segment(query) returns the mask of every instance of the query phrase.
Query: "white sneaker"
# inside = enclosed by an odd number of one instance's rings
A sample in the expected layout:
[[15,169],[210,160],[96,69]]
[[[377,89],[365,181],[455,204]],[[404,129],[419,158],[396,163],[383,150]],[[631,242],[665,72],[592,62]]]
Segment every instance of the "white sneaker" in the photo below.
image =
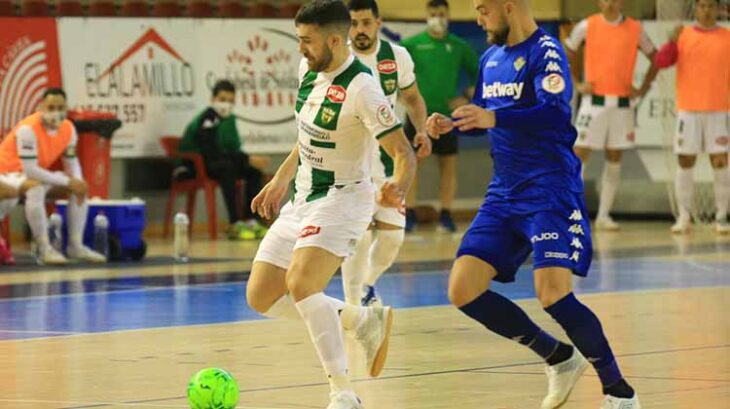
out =
[[714,225],[714,229],[717,234],[723,235],[730,234],[730,223],[728,223],[727,219],[723,220],[717,220]]
[[580,353],[575,347],[571,358],[565,361],[555,365],[546,367],[545,372],[548,378],[548,392],[541,405],[541,409],[554,409],[560,407],[566,402],[578,380],[589,365],[589,363]]
[[376,377],[382,372],[388,352],[389,342],[393,321],[393,312],[391,307],[386,307],[372,306],[366,308],[366,315],[362,322],[355,330],[355,339],[364,347],[366,354],[366,360],[369,373],[371,377]]
[[601,409],[640,409],[641,407],[636,392],[633,397],[628,399],[624,398],[620,398],[608,395],[605,395],[604,399],[601,406]]
[[93,263],[106,263],[107,259],[104,255],[93,250],[83,245],[79,247],[75,246],[69,246],[67,252],[69,257],[73,259],[81,260]]
[[67,264],[68,260],[62,254],[52,247],[48,246],[39,256],[39,263],[46,265],[60,265]]
[[332,392],[330,395],[330,403],[327,407],[327,409],[365,409],[361,401],[353,391],[341,391],[339,392]]
[[603,217],[595,219],[595,229],[598,231],[616,231],[620,230],[619,224],[614,221],[611,217]]
[[690,232],[691,226],[691,220],[688,218],[680,216],[670,230],[672,234],[686,234]]

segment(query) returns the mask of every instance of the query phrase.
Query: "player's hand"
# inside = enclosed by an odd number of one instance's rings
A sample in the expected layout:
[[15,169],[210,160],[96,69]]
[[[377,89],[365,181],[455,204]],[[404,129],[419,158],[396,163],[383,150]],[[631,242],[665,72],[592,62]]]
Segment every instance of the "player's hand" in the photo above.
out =
[[377,195],[377,201],[379,205],[383,207],[394,208],[399,208],[402,206],[405,199],[405,190],[396,184],[391,182],[385,182],[381,188]]
[[464,96],[459,96],[452,99],[448,102],[449,107],[452,111],[458,108],[468,104],[470,103],[470,100]]
[[284,183],[275,176],[270,182],[265,185],[252,201],[251,206],[252,212],[256,213],[268,220],[271,220],[279,212],[280,206],[288,190],[288,183]]
[[428,134],[434,137],[446,134],[452,131],[454,127],[453,121],[449,118],[439,113],[435,113],[430,116],[427,121],[426,125]]
[[413,140],[413,145],[416,150],[416,154],[417,158],[421,159],[426,157],[430,155],[432,151],[432,143],[430,138],[426,132],[417,132]]
[[485,109],[475,105],[471,104],[457,109],[452,113],[452,117],[455,119],[454,126],[463,132],[475,129],[489,129],[495,127],[496,120],[494,112]]
[[587,95],[592,94],[593,89],[591,84],[587,82],[581,82],[576,85],[576,89],[579,94],[583,95]]
[[644,97],[647,93],[649,89],[648,87],[642,87],[638,89],[637,89],[632,86],[630,91],[629,94],[629,98],[632,99],[639,99]]
[[86,182],[80,179],[74,178],[70,178],[69,182],[67,187],[76,198],[78,205],[82,205],[85,199],[88,192],[88,186]]

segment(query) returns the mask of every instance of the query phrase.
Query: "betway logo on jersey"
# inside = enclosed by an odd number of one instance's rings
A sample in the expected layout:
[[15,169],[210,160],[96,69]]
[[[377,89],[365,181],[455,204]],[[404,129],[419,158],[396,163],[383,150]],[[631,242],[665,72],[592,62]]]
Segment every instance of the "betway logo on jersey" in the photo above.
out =
[[395,61],[391,60],[383,60],[378,63],[378,64],[377,68],[380,73],[385,74],[391,74],[396,72],[397,70],[397,64]]
[[483,97],[487,98],[511,97],[515,100],[520,100],[524,86],[524,82],[516,83],[508,83],[504,84],[500,82],[496,82],[489,85],[483,83]]
[[331,102],[336,103],[341,103],[345,101],[346,97],[346,90],[344,87],[337,85],[333,85],[328,88],[326,96]]

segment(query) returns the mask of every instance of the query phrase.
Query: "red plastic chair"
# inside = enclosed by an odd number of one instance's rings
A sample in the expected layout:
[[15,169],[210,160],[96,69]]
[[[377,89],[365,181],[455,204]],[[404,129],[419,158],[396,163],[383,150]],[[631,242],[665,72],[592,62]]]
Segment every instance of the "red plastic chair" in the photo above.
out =
[[56,15],[61,16],[85,16],[84,9],[80,1],[76,0],[61,0],[57,5]]
[[180,6],[176,0],[159,0],[155,2],[152,13],[152,16],[157,17],[179,17],[182,15]]
[[92,0],[89,5],[89,16],[102,17],[112,17],[117,16],[117,12],[116,7],[113,1],[103,0]]
[[[0,0],[0,16],[14,16],[15,14],[15,8],[12,0]],[[0,140],[2,139],[1,137]]]
[[120,15],[126,17],[149,17],[149,9],[148,5],[146,1],[134,0],[125,0],[123,4],[121,10]]
[[214,15],[213,7],[210,1],[198,0],[190,0],[187,7],[187,12],[188,16],[196,18],[200,18],[211,17]]
[[[195,169],[195,179],[177,180],[173,177],[171,181],[170,193],[166,207],[163,236],[168,237],[172,223],[175,200],[178,194],[185,193],[187,197],[186,202],[186,212],[191,222],[189,230],[191,234],[195,213],[197,190],[203,190],[205,196],[207,211],[208,232],[211,239],[216,239],[218,227],[217,220],[216,197],[216,189],[218,185],[216,181],[208,177],[202,156],[195,153],[179,152],[179,144],[181,139],[175,136],[165,136],[159,140],[168,158],[175,160],[183,159],[192,161]],[[241,194],[243,186],[243,181],[239,180],[236,185],[238,194],[236,200],[240,211],[243,201]]]
[[21,10],[20,15],[30,17],[41,17],[50,15],[50,9],[49,5],[46,1],[42,0],[24,0],[21,4]]
[[278,12],[277,8],[273,5],[267,2],[258,2],[250,5],[246,17],[259,18],[272,18],[277,16]]
[[218,13],[219,17],[230,18],[242,18],[247,16],[248,11],[246,6],[239,0],[223,0],[219,5]]

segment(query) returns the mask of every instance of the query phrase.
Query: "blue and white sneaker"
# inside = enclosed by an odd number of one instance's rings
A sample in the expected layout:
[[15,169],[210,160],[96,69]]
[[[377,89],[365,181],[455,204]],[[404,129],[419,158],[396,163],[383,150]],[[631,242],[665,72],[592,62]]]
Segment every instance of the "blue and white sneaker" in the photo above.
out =
[[374,286],[367,285],[363,285],[362,290],[363,295],[361,299],[361,305],[365,307],[372,306],[382,306],[382,302],[376,291]]
[[412,232],[415,228],[417,223],[415,211],[412,209],[407,209],[406,212],[406,218],[404,230],[408,233]]

